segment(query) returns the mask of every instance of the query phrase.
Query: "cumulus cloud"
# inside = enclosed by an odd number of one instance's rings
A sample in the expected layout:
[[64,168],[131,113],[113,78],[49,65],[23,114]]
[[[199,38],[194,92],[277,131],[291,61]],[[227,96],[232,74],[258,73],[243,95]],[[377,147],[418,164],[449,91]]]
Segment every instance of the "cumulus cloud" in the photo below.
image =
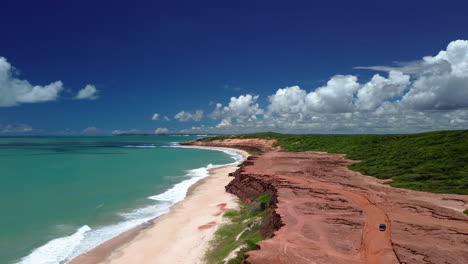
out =
[[401,104],[403,107],[421,110],[436,109],[458,109],[468,107],[468,41],[464,40],[458,40],[450,43],[446,50],[440,51],[435,57],[427,56],[422,59],[425,67],[423,72],[417,75],[409,92],[402,97]]
[[99,130],[96,127],[92,126],[90,127],[88,127],[82,130],[82,134],[89,134],[97,132]]
[[348,75],[336,75],[329,80],[326,86],[321,87],[312,92],[307,95],[305,100],[308,110],[314,112],[320,112],[339,113],[352,111],[354,94],[360,86],[356,76]]
[[270,104],[268,107],[269,113],[286,114],[294,114],[301,113],[305,111],[305,99],[307,92],[303,90],[298,86],[291,87],[287,87],[283,89],[278,89],[276,93],[270,96],[269,99]]
[[221,103],[217,103],[215,109],[210,115],[210,117],[215,119],[221,117],[227,119],[236,118],[239,123],[250,118],[256,118],[256,115],[260,115],[264,113],[263,108],[262,110],[257,102],[259,96],[257,95],[255,96],[248,94],[237,97],[231,97],[228,105],[223,107]]
[[164,116],[164,120],[169,121],[171,120],[168,116]]
[[80,100],[85,100],[83,99],[90,100],[96,100],[98,97],[98,92],[99,92],[94,85],[87,84],[83,89],[79,90],[76,96],[75,95],[75,99]]
[[232,125],[231,122],[231,120],[229,119],[224,119],[215,127],[219,128],[228,127]]
[[[458,109],[468,107],[468,40],[457,40],[449,43],[446,49],[441,51],[435,56],[425,56],[422,60],[413,62],[403,67],[388,67],[388,70],[405,72],[412,76],[412,81],[406,93],[400,98],[391,102],[385,102],[382,106],[384,109],[379,110],[380,114],[385,109],[398,110],[410,109],[417,110],[443,110]],[[362,68],[374,69],[376,67],[382,70],[387,70],[379,66],[372,66],[370,67],[359,67]]]
[[388,78],[383,77],[378,74],[374,75],[370,81],[361,86],[356,95],[356,99],[355,103],[357,108],[363,110],[374,110],[383,103],[388,100],[401,97],[409,86],[410,82],[410,76],[397,71],[390,71]]
[[154,133],[156,134],[167,133],[170,131],[166,128],[157,128]]
[[158,113],[154,113],[152,117],[152,120],[158,120],[159,118],[159,114]]
[[14,77],[13,66],[4,57],[0,57],[0,107],[5,107],[14,106],[23,103],[36,103],[56,100],[63,89],[63,83],[60,81],[56,81],[44,86],[34,85],[30,84],[27,80],[22,80]]
[[202,110],[196,110],[194,113],[183,111],[180,112],[173,117],[181,122],[185,122],[190,120],[197,121],[201,121],[203,117],[204,111]]

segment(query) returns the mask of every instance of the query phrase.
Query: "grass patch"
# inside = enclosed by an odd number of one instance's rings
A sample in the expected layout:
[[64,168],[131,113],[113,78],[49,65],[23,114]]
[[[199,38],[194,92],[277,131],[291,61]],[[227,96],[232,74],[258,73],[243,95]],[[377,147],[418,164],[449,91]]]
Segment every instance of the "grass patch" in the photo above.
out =
[[253,212],[252,211],[252,206],[241,202],[238,210],[229,210],[224,213],[223,217],[229,219],[228,223],[221,225],[215,233],[214,238],[210,243],[210,248],[205,254],[206,263],[211,264],[216,264],[223,263],[223,260],[232,252],[242,246],[244,248],[238,252],[235,257],[228,262],[228,264],[239,264],[244,258],[244,253],[256,249],[256,245],[255,244],[265,239],[265,238],[260,235],[260,231],[263,227],[262,222],[263,218],[269,214],[268,208],[271,198],[269,194],[262,194],[254,199],[262,204],[263,209]]
[[269,193],[265,193],[261,195],[253,199],[253,200],[261,203],[262,204],[262,208],[267,208],[270,204],[271,199],[271,195]]
[[362,161],[350,166],[350,169],[372,176],[383,179],[393,179],[388,184],[397,187],[439,193],[445,193],[468,194],[468,130],[458,130],[454,131],[440,131],[416,134],[396,135],[287,135],[270,132],[206,138],[200,141],[211,141],[216,139],[237,138],[252,138],[273,139],[277,140],[276,146],[281,146],[283,151],[299,152],[304,151],[323,151],[331,153],[345,153],[347,158]]

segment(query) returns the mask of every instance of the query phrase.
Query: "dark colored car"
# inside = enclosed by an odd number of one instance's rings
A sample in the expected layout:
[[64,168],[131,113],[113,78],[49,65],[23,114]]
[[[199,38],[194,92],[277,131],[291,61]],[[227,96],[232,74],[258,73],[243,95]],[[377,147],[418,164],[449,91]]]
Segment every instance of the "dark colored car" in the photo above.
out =
[[385,231],[386,229],[386,225],[384,224],[380,224],[379,227],[380,232],[381,231]]

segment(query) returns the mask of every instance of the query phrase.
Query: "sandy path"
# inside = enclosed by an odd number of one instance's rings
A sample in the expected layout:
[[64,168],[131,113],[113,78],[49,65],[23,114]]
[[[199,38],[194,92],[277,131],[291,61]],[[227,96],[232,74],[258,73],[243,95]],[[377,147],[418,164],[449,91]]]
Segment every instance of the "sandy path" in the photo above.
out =
[[[360,258],[363,263],[375,264],[388,263],[399,263],[393,250],[390,233],[390,222],[384,211],[371,202],[365,197],[356,193],[336,188],[319,183],[310,179],[301,179],[283,176],[283,178],[311,188],[315,188],[328,191],[340,196],[350,202],[362,211],[364,222],[362,233],[360,248]],[[348,259],[351,261],[356,259],[349,259],[350,256],[335,251],[328,241],[321,241],[321,248],[327,247],[327,253],[343,260]],[[303,230],[304,218],[297,211],[293,210],[289,206],[288,210],[289,214],[297,220],[301,225],[296,224],[294,229],[299,230]],[[377,227],[382,223],[387,225],[387,232],[381,232]],[[309,199],[294,199],[292,204],[303,203],[310,200]],[[329,237],[323,230],[316,230],[319,237]]]
[[[371,202],[365,197],[356,193],[326,186],[322,184],[312,183],[314,186],[336,192],[358,207],[363,211],[364,219],[365,223],[362,231],[361,246],[360,253],[362,262],[372,264],[389,263],[399,263],[393,249],[391,239],[391,230],[390,221],[383,210]],[[384,224],[388,227],[386,232],[382,232],[377,228],[380,224]]]
[[[154,220],[154,224],[148,228],[136,230],[133,235],[125,234],[109,241],[89,252],[80,256],[71,262],[71,264],[94,264],[98,263],[125,264],[131,263],[146,264],[170,263],[191,264],[202,263],[202,258],[217,227],[223,221],[222,217],[224,210],[237,207],[237,197],[226,192],[224,188],[232,179],[228,174],[236,170],[236,165],[229,165],[210,170],[210,175],[197,183],[195,188],[191,189],[189,195],[182,201],[171,207],[170,212]],[[243,151],[236,151],[246,157],[247,153]]]

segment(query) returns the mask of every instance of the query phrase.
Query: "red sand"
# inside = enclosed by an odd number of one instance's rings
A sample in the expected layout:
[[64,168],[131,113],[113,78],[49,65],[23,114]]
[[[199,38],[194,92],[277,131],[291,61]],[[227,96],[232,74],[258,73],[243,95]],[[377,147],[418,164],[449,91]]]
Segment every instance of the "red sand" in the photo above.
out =
[[[307,264],[314,263],[429,263],[468,263],[468,217],[461,212],[468,206],[468,197],[463,195],[437,194],[400,189],[383,184],[382,180],[360,174],[346,168],[354,162],[344,159],[343,155],[314,152],[290,153],[273,150],[250,162],[252,165],[244,167],[241,174],[245,176],[244,182],[239,181],[235,187],[238,192],[263,185],[275,186],[278,201],[276,211],[280,216],[284,226],[274,233],[274,237],[259,243],[260,249],[248,252],[246,262],[251,264],[264,263]],[[246,145],[264,146],[273,143],[262,140],[250,140],[246,141],[240,140],[230,140],[225,146]],[[387,230],[383,232],[378,230],[381,223],[387,224]],[[224,142],[215,142],[219,146]]]
[[199,226],[198,229],[201,230],[208,229],[213,227],[216,226],[216,222],[214,221],[212,221],[204,225]]
[[218,216],[222,214],[229,209],[226,208],[227,204],[225,203],[221,203],[216,206],[218,207],[220,211],[212,215],[217,216]]

